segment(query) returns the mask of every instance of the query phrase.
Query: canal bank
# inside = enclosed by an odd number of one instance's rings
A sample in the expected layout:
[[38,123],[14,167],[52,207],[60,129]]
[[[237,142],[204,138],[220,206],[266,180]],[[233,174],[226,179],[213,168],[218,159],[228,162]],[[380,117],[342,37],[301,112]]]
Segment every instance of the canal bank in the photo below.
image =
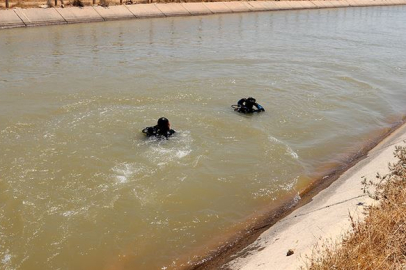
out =
[[22,27],[80,23],[133,19],[182,16],[195,16],[215,14],[263,11],[293,10],[310,9],[353,7],[379,6],[402,5],[406,5],[406,0],[341,0],[339,1],[242,1],[220,2],[182,3],[166,3],[126,5],[105,7],[96,6],[80,8],[76,7],[60,8],[36,8],[24,9],[18,8],[6,10],[0,10],[0,29]]
[[224,246],[188,269],[193,270],[223,269],[232,270],[257,270],[280,269],[289,270],[306,269],[311,257],[320,253],[326,243],[340,243],[345,235],[351,232],[352,221],[362,221],[365,217],[366,209],[376,203],[365,191],[364,179],[376,183],[378,175],[384,176],[389,173],[388,164],[395,164],[398,160],[394,155],[396,147],[405,145],[406,139],[406,130],[405,117],[389,130],[365,145],[354,157],[350,158],[346,166],[337,169],[317,180],[302,193],[300,194],[300,198],[294,206],[286,204],[280,211],[269,211],[268,217],[259,222],[243,235],[229,241],[228,245]]
[[364,177],[367,181],[376,181],[376,174],[383,175],[389,173],[388,165],[397,162],[397,158],[393,154],[396,147],[405,145],[406,135],[406,125],[402,124],[399,128],[392,133],[366,154],[365,158],[358,162],[344,173],[328,187],[313,197],[309,203],[299,208],[278,222],[260,236],[257,240],[237,254],[233,255],[230,262],[224,265],[225,269],[247,270],[256,269],[299,269],[306,266],[307,259],[313,252],[321,248],[326,240],[335,243],[341,241],[343,236],[351,230],[351,216],[355,221],[364,218],[366,208],[376,202],[364,192],[364,186],[361,181]]

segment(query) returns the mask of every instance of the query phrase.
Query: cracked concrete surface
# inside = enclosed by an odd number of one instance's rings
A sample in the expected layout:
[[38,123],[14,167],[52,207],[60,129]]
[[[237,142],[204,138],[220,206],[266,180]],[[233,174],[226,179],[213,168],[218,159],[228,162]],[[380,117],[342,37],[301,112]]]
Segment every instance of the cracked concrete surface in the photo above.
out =
[[[367,157],[348,170],[329,187],[315,196],[311,202],[296,210],[265,232],[253,243],[237,254],[234,259],[223,267],[227,269],[254,270],[271,270],[300,269],[301,265],[305,267],[306,257],[311,254],[313,247],[321,244],[324,239],[339,241],[344,233],[351,229],[349,215],[357,219],[363,218],[365,206],[371,205],[374,201],[363,193],[361,181],[363,176],[370,180],[374,180],[377,173],[383,175],[389,172],[388,163],[396,161],[393,154],[396,145],[405,144],[406,136],[406,126],[405,124],[368,153]],[[286,256],[289,249],[293,249],[294,255]]]

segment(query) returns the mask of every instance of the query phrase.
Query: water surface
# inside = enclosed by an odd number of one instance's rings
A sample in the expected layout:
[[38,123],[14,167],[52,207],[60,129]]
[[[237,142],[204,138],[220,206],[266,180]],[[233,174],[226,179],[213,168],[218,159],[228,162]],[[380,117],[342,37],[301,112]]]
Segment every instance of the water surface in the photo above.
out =
[[[217,15],[200,17],[155,19],[4,30],[0,34],[0,269],[160,269],[175,268],[223,241],[222,236],[237,232],[261,210],[277,205],[282,198],[297,196],[314,178],[343,163],[369,140],[375,138],[405,114],[406,90],[406,7],[373,7],[359,8]],[[140,132],[142,128],[153,125],[160,116],[168,117],[177,133],[171,140],[146,139]],[[255,115],[239,115],[230,108],[240,97],[254,96],[266,109],[266,113]]]

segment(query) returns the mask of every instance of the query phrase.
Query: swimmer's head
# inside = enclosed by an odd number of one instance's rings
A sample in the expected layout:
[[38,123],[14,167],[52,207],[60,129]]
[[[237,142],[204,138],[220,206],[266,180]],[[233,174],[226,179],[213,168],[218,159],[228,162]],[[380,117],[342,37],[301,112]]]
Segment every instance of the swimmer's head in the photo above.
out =
[[168,129],[170,128],[170,124],[168,119],[164,117],[160,117],[162,118],[159,118],[157,123],[158,127],[162,128],[166,128]]
[[256,101],[256,99],[252,97],[248,97],[247,100],[247,102],[255,103]]

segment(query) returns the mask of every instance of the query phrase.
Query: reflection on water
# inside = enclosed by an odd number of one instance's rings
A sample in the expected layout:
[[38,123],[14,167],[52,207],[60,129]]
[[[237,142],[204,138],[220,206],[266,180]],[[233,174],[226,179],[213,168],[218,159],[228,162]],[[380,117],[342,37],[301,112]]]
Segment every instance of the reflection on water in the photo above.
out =
[[[376,136],[405,114],[406,52],[403,48],[406,41],[405,7],[377,7],[264,13],[217,15],[202,17],[155,19],[10,30],[0,31],[0,264],[2,269],[162,269],[179,267],[179,258],[191,259],[222,235],[231,233],[257,211],[276,204],[286,194],[293,195],[302,190],[321,169],[339,165],[367,141]],[[168,117],[177,133],[171,140],[146,139],[140,132],[143,127],[152,125],[162,116]],[[254,96],[266,109],[266,113],[250,116],[237,114],[230,108],[240,97]]]

